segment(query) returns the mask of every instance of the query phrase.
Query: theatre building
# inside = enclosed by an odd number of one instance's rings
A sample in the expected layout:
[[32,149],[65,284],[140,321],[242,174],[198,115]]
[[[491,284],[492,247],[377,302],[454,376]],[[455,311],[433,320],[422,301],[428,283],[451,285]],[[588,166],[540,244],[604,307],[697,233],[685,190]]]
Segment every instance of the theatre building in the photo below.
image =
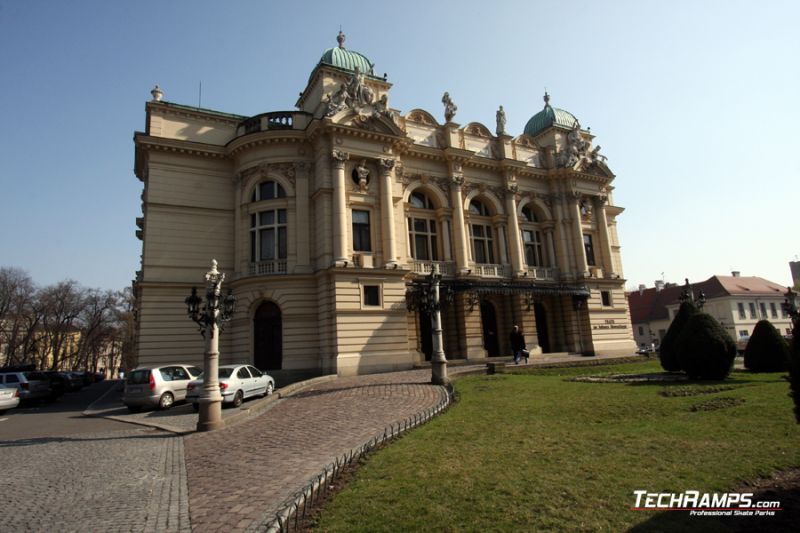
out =
[[479,122],[455,123],[456,107],[447,93],[442,97],[444,114],[417,108],[403,113],[389,107],[392,86],[363,54],[347,49],[341,33],[336,46],[324,52],[292,111],[274,111],[248,117],[168,102],[157,86],[146,106],[146,131],[135,133],[136,175],[144,183],[138,233],[143,243],[140,268],[135,281],[138,363],[202,362],[204,344],[195,324],[187,317],[184,301],[216,258],[237,301],[235,313],[220,337],[221,363],[248,362],[267,370],[350,374],[409,368],[431,357],[431,329],[425,291],[434,264],[441,274],[444,350],[448,359],[478,360],[511,354],[508,331],[518,323],[534,356],[541,353],[623,354],[635,351],[617,234],[617,216],[624,210],[613,203],[613,175],[590,134],[571,113],[551,106],[547,93],[520,134],[506,133],[503,108],[498,110],[494,132]]

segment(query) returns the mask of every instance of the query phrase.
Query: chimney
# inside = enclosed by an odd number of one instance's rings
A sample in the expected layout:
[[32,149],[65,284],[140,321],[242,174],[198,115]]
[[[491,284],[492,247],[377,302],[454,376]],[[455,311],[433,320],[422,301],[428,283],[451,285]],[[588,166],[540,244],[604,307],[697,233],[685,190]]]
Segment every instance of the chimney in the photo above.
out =
[[732,277],[736,278],[739,277],[740,277],[740,271],[732,271]]
[[664,281],[662,280],[655,280],[654,284],[655,284],[656,293],[657,292],[659,292],[664,289],[665,285]]
[[639,287],[638,286],[640,296],[642,296],[645,290],[646,290],[646,286],[644,284],[640,284]]

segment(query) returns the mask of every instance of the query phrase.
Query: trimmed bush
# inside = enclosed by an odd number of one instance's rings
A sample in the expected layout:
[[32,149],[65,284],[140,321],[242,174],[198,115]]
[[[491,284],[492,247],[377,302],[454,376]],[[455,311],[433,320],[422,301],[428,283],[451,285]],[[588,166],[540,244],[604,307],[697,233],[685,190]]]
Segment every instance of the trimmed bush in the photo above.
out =
[[787,344],[775,327],[767,320],[760,320],[756,325],[746,347],[744,354],[744,364],[747,369],[753,372],[777,372],[786,370],[789,357],[789,349]]
[[698,313],[691,316],[688,321],[682,329],[675,346],[677,350],[680,367],[693,379],[723,380],[730,373],[736,353],[736,347],[735,343],[722,326],[712,317],[705,313]]
[[678,358],[676,347],[676,342],[683,328],[688,321],[690,317],[698,313],[697,308],[691,302],[685,302],[681,304],[678,312],[674,318],[660,344],[659,355],[661,365],[664,370],[669,371],[678,371],[682,370]]

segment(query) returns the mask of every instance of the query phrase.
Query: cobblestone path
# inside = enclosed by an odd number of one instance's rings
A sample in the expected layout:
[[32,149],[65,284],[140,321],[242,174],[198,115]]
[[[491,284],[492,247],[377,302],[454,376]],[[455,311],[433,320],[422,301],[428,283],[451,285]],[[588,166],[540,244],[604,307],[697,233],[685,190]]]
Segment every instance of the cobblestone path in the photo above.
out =
[[3,473],[0,504],[3,514],[0,531],[114,532],[190,531],[185,468],[182,460],[184,451],[182,438],[152,429],[137,429],[97,434],[83,434],[61,437],[0,441],[0,469]]
[[251,530],[269,521],[281,504],[298,491],[336,457],[378,435],[382,435],[385,428],[427,408],[434,407],[446,393],[443,388],[430,385],[430,370],[420,370],[340,379],[317,385],[275,403],[272,408],[254,419],[215,433],[196,433],[185,438],[185,452],[192,526],[194,531],[220,531],[233,532]]

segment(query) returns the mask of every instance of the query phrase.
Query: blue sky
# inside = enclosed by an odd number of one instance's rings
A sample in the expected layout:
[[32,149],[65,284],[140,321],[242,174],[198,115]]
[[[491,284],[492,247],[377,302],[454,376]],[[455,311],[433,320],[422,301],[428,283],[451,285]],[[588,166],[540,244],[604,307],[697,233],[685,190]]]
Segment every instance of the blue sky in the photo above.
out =
[[197,106],[201,80],[203,107],[244,115],[291,109],[323,51],[333,46],[340,24],[347,36],[347,47],[367,55],[392,83],[391,105],[403,113],[420,107],[442,117],[441,94],[447,90],[458,106],[457,123],[484,122],[493,132],[495,109],[505,106],[510,134],[519,135],[528,119],[542,108],[544,87],[552,96],[551,104],[574,113],[594,134],[616,176],[615,202],[627,209],[618,219],[627,286],[652,283],[663,274],[667,281],[698,280],[735,270],[790,284],[788,262],[800,255],[797,184],[800,177],[798,88],[800,84],[799,2],[677,1],[544,2],[540,1],[277,2],[0,0],[0,181],[4,208],[0,210],[0,266],[20,266],[42,285],[72,277],[87,286],[118,289],[128,285],[138,267],[140,243],[134,235],[142,185],[133,175],[133,132],[144,128],[144,106],[157,82],[168,101]]

